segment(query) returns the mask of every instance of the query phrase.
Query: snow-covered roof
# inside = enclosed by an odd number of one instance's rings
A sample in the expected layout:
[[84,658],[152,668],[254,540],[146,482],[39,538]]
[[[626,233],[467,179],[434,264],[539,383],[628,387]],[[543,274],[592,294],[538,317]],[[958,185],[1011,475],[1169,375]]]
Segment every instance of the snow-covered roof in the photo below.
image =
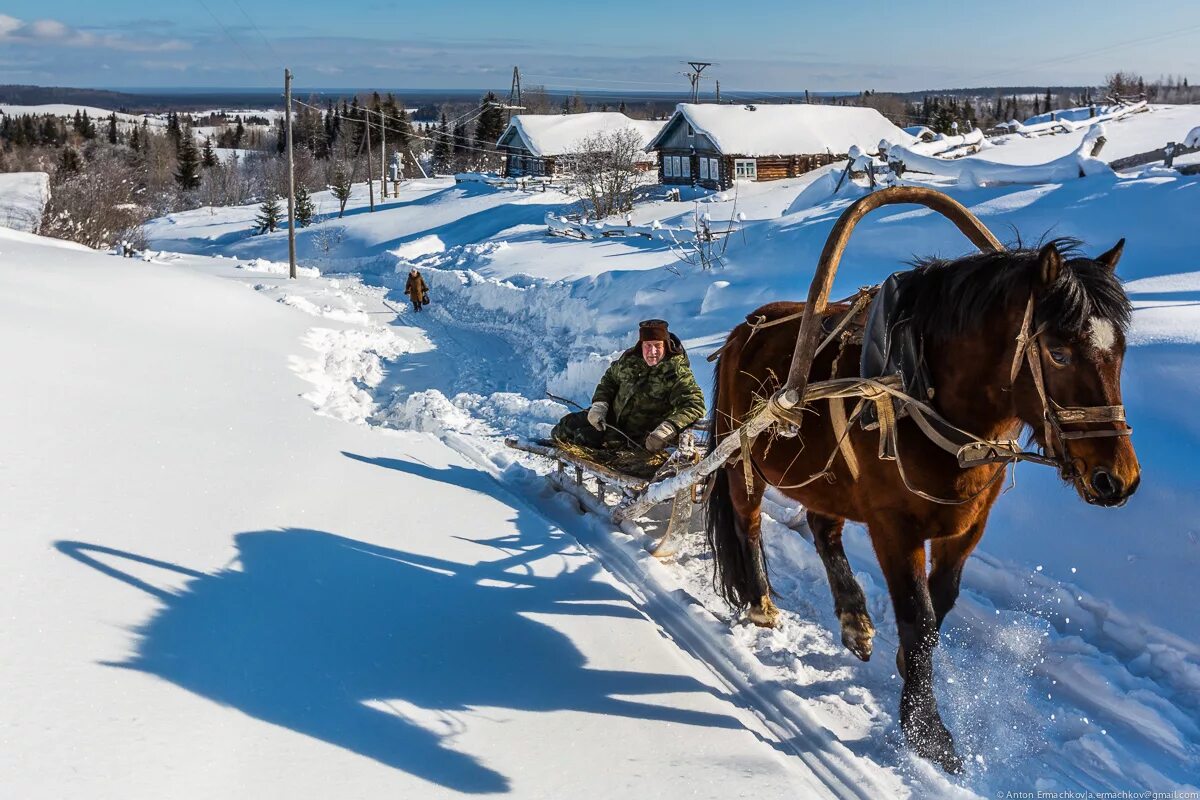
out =
[[683,117],[699,132],[707,136],[722,153],[729,155],[760,156],[826,153],[846,153],[853,144],[872,152],[881,138],[893,143],[910,143],[914,139],[872,108],[807,104],[756,105],[679,104],[675,113],[647,148],[652,150],[677,118]]
[[633,128],[642,134],[643,142],[647,143],[656,136],[664,123],[660,121],[634,120],[619,112],[587,112],[589,113],[544,115],[524,114],[514,116],[496,144],[503,142],[513,128],[532,154],[539,157],[555,156],[573,152],[582,140],[599,133],[608,133],[626,128]]

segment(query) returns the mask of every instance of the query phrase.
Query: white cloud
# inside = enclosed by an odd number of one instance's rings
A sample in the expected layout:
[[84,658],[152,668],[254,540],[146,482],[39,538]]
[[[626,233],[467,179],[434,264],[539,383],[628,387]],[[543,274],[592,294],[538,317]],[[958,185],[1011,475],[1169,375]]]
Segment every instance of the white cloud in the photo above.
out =
[[152,41],[139,38],[132,39],[116,35],[101,35],[76,29],[58,20],[48,19],[25,21],[0,13],[0,42],[9,42],[18,44],[35,45],[42,43],[52,43],[73,47],[91,47],[136,52],[164,52],[190,49],[189,43],[176,39]]

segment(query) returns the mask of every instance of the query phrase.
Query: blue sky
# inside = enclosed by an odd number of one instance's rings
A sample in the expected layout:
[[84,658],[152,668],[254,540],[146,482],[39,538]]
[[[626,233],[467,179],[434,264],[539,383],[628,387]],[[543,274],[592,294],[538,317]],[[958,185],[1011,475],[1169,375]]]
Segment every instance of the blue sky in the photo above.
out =
[[283,65],[292,67],[298,87],[507,88],[513,64],[521,65],[525,84],[570,89],[648,91],[686,88],[681,61],[696,58],[717,62],[707,74],[720,79],[726,95],[742,90],[908,90],[1003,84],[1096,83],[1114,69],[1132,70],[1151,78],[1170,73],[1200,80],[1200,5],[1182,0],[1151,0],[1119,4],[1086,0],[993,0],[830,3],[692,0],[678,3],[620,0],[589,3],[543,0],[424,0],[420,3],[356,0],[339,2],[223,0],[153,3],[142,0],[4,0],[0,6],[0,83],[113,87],[258,87],[278,85]]

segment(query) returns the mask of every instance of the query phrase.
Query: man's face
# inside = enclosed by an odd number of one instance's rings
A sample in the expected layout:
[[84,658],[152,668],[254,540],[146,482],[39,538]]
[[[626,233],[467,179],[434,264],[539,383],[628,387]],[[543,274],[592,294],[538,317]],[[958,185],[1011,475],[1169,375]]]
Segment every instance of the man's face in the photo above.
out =
[[645,341],[641,342],[643,360],[652,368],[662,361],[665,354],[665,343],[657,340]]

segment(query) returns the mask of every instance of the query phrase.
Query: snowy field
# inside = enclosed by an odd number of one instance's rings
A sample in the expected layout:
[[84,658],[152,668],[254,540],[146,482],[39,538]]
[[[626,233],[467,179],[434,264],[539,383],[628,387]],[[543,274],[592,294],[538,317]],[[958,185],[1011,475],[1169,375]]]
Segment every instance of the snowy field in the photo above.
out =
[[0,226],[26,232],[36,232],[40,224],[44,209],[49,198],[49,176],[42,172],[19,172],[15,173],[0,173]]
[[[1094,254],[1127,237],[1120,272],[1137,307],[1123,383],[1144,485],[1124,509],[1090,508],[1041,468],[1026,466],[996,508],[937,651],[940,705],[969,765],[951,778],[904,750],[896,717],[900,684],[891,661],[897,639],[886,589],[863,530],[848,529],[847,548],[879,629],[874,660],[863,665],[841,647],[823,567],[809,543],[775,519],[765,529],[784,623],[774,631],[747,626],[715,597],[700,536],[690,536],[672,562],[651,560],[642,540],[611,530],[544,487],[540,465],[503,448],[502,434],[544,435],[566,408],[543,397],[546,389],[584,403],[609,359],[632,340],[638,319],[662,315],[684,339],[702,386],[711,382],[705,357],[746,313],[767,300],[803,298],[826,234],[855,191],[833,198],[821,187],[838,164],[816,174],[672,202],[651,197],[634,209],[632,224],[689,227],[696,212],[735,226],[718,269],[699,271],[663,238],[547,238],[545,216],[574,210],[566,194],[415,180],[369,214],[362,185],[341,220],[327,194],[315,196],[324,220],[297,236],[303,277],[286,280],[286,233],[251,236],[256,207],[201,209],[153,221],[146,261],[130,261],[0,229],[0,328],[22,383],[0,403],[0,499],[12,552],[3,569],[11,610],[0,617],[4,692],[0,781],[28,797],[190,795],[417,796],[505,793],[521,796],[998,797],[1004,792],[1194,790],[1200,785],[1200,654],[1195,577],[1200,567],[1200,430],[1191,411],[1200,399],[1200,177],[1155,169],[1052,183],[949,189],[1003,239],[1078,236]],[[968,246],[946,222],[923,210],[887,209],[857,228],[834,294],[881,280],[915,254],[959,255]],[[1109,126],[1109,146],[1150,149],[1200,123],[1191,109],[1160,109]],[[1042,164],[1046,140],[1012,137],[979,157]],[[417,316],[401,293],[410,265],[424,271],[434,304]]]

